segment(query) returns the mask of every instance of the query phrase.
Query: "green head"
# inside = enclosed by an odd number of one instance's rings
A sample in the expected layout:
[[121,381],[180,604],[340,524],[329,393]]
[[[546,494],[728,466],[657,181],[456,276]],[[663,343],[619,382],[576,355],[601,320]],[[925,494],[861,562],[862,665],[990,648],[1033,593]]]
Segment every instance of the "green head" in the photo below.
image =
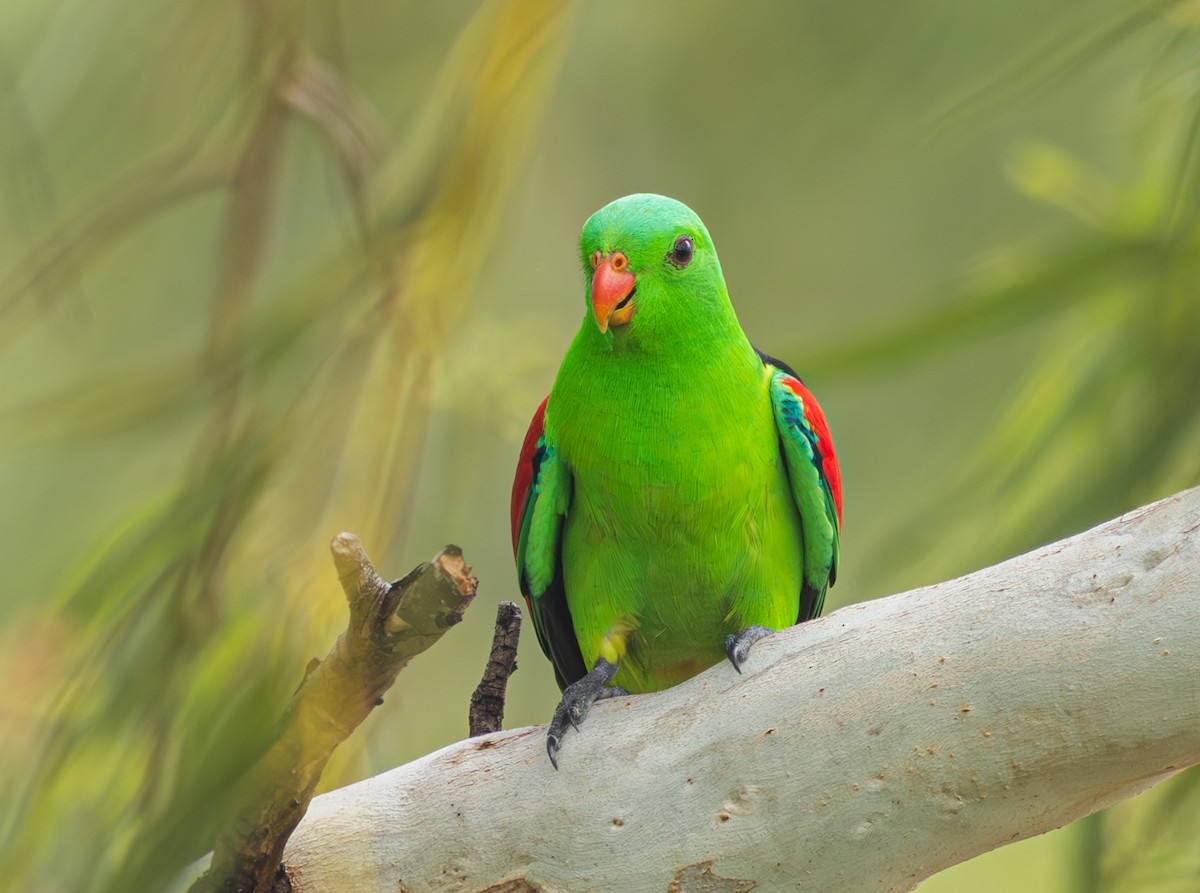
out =
[[637,194],[618,199],[595,212],[583,226],[580,243],[588,292],[589,312],[599,334],[613,348],[626,343],[667,347],[683,340],[692,343],[705,340],[705,333],[737,326],[713,243],[703,223],[691,209],[676,200],[653,194]]

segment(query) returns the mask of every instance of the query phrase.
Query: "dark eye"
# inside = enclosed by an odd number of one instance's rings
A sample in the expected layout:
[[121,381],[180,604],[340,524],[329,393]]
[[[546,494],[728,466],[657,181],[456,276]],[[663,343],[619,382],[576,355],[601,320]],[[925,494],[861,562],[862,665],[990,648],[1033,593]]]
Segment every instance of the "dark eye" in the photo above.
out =
[[676,240],[671,251],[667,254],[667,260],[674,265],[682,269],[688,265],[692,259],[694,254],[694,243],[690,236],[684,235],[680,235]]

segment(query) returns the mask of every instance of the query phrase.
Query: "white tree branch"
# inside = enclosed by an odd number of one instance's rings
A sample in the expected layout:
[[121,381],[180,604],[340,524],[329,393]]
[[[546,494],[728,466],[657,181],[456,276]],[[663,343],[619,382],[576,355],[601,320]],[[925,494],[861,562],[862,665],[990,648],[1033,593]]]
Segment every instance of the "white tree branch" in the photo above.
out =
[[950,582],[843,609],[757,644],[742,678],[725,663],[668,692],[599,703],[580,733],[566,737],[557,773],[546,758],[543,728],[527,728],[464,741],[375,778],[317,798],[286,849],[285,864],[297,893],[324,891],[707,891],[726,890],[903,891],[943,868],[1006,843],[1047,831],[1124,798],[1200,760],[1200,488],[1172,497],[1067,540]]

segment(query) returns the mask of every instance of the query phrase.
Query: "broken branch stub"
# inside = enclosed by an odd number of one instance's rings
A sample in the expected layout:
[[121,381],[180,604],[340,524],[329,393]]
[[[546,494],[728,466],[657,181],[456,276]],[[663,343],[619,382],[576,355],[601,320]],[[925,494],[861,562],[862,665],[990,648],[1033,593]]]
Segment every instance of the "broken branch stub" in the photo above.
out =
[[502,729],[508,679],[517,669],[516,661],[522,620],[520,609],[514,602],[504,601],[498,605],[492,648],[482,679],[472,695],[469,710],[469,737],[475,737]]
[[241,784],[240,807],[216,842],[210,869],[193,884],[189,892],[234,891],[241,893],[267,893],[290,888],[290,878],[279,876],[284,846],[305,812],[330,755],[370,713],[410,659],[433,645],[450,627],[458,623],[475,595],[477,583],[457,546],[448,546],[396,583],[386,583],[374,569],[356,535],[342,532],[331,541],[331,552],[350,611],[349,624],[324,661],[311,662],[284,715],[277,738]]
[[388,639],[413,643],[410,656],[424,650],[454,625],[462,621],[465,611],[475,596],[477,583],[458,546],[447,545],[432,559],[393,584],[382,605],[385,618],[381,630]]

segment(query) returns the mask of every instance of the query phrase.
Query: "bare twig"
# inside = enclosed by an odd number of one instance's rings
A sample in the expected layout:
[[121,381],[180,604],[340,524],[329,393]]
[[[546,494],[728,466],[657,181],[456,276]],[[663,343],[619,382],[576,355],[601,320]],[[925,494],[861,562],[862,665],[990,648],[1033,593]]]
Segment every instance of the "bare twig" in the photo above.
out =
[[481,681],[471,697],[469,713],[469,736],[473,737],[502,730],[507,681],[517,668],[516,661],[521,625],[521,611],[514,602],[500,602],[498,607],[491,653]]
[[331,543],[335,565],[350,608],[350,621],[324,662],[312,662],[284,717],[277,738],[246,779],[237,816],[217,841],[210,870],[193,884],[189,893],[236,891],[240,893],[279,893],[292,887],[280,866],[284,845],[305,812],[331,752],[365,719],[410,659],[435,643],[452,626],[459,622],[475,594],[477,583],[457,546],[449,546],[392,585],[379,578],[354,534],[341,533]]

